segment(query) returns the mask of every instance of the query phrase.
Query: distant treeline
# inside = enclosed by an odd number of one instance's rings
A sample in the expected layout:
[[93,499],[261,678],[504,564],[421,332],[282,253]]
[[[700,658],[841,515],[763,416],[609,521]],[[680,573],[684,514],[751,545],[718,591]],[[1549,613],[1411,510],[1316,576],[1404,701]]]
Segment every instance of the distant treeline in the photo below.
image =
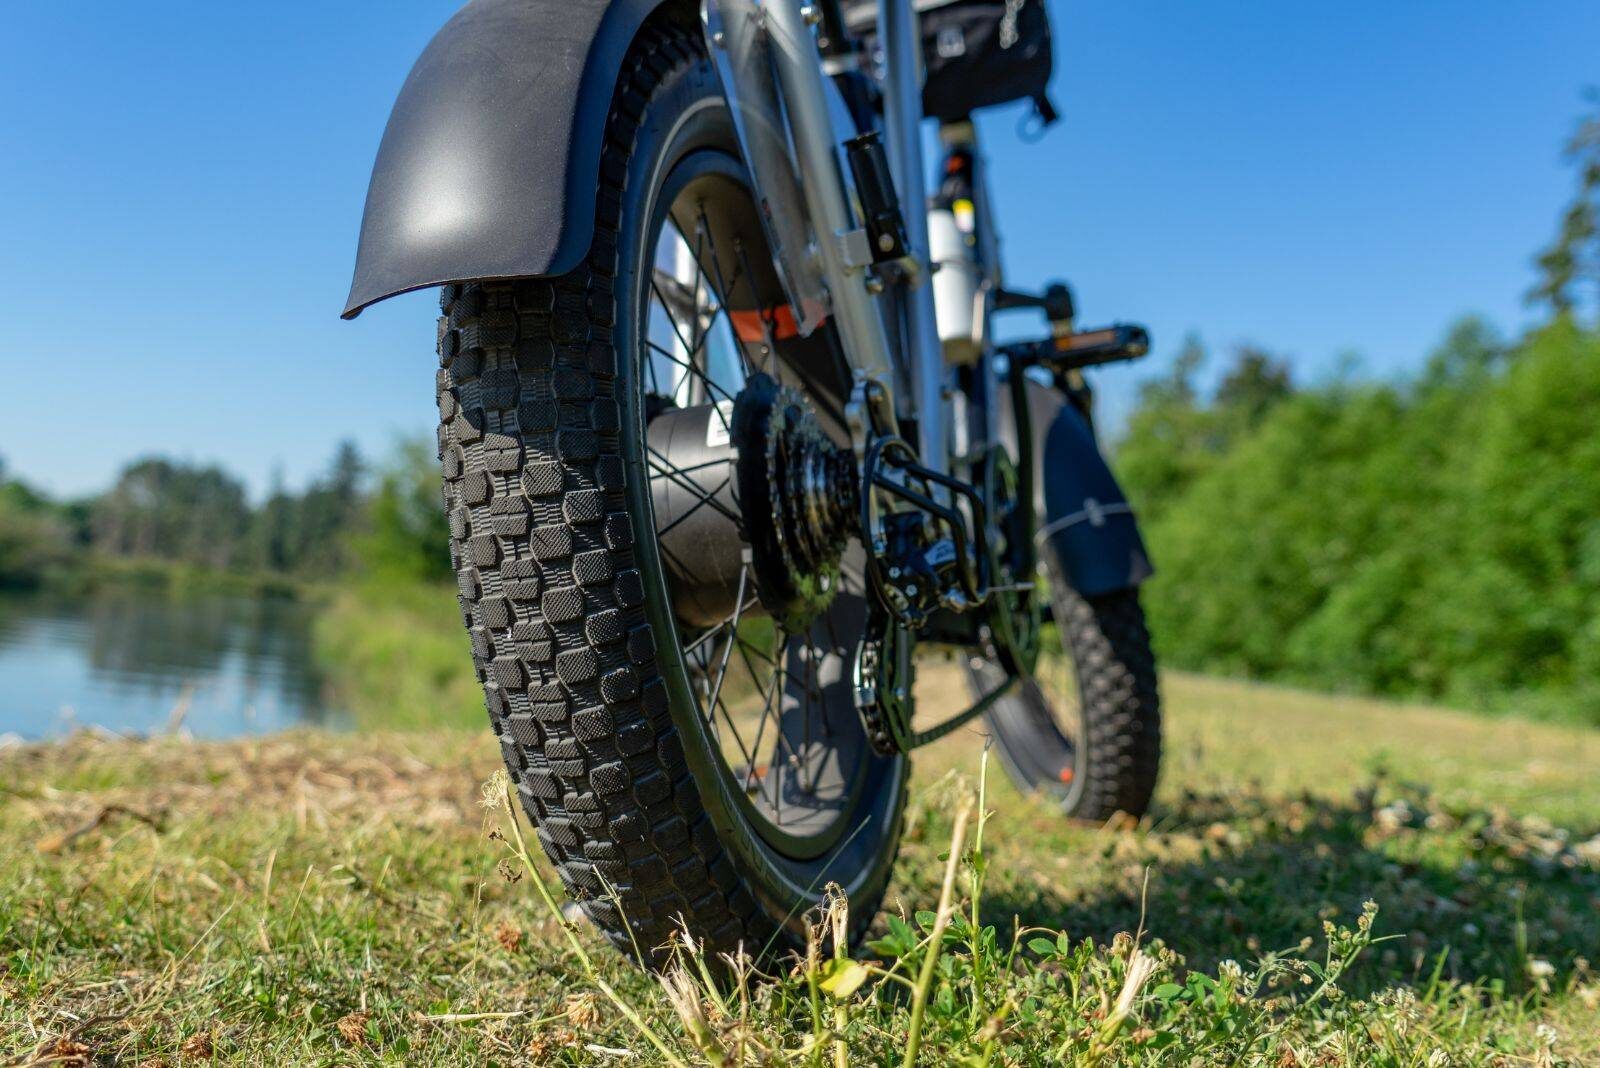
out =
[[106,492],[67,502],[56,502],[0,469],[0,586],[28,586],[74,574],[91,562],[120,561],[174,565],[223,573],[313,580],[345,575],[358,561],[367,569],[402,578],[443,578],[448,571],[444,522],[439,504],[436,461],[425,443],[405,444],[374,471],[351,443],[340,444],[325,472],[297,493],[276,484],[261,503],[252,503],[242,481],[220,467],[147,456],[128,464]]

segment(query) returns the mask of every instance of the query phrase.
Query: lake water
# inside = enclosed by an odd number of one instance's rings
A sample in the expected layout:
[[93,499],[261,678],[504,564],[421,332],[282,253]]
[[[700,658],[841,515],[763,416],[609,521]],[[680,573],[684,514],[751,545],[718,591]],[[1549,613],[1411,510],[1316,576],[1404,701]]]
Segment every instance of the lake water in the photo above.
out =
[[235,596],[181,596],[126,587],[70,598],[48,595],[0,596],[0,739],[8,735],[31,739],[57,737],[90,724],[122,733],[152,734],[178,727],[202,738],[272,732],[299,725],[343,726],[348,719],[327,701],[325,682],[313,662],[310,637],[312,611],[305,603],[282,599]]

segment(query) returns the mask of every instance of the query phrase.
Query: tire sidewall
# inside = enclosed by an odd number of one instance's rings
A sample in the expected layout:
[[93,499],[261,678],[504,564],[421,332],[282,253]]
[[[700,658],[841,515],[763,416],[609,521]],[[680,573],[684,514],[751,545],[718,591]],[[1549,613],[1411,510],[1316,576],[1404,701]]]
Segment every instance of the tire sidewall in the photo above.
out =
[[908,767],[905,757],[874,758],[852,824],[840,843],[814,859],[800,860],[779,854],[749,826],[720,762],[722,758],[673,651],[662,647],[679,641],[677,625],[662,593],[667,589],[649,497],[649,477],[642,453],[640,338],[649,287],[643,281],[664,207],[658,198],[674,167],[696,151],[724,152],[742,174],[733,122],[709,61],[703,58],[668,75],[646,108],[628,164],[617,241],[615,342],[618,354],[617,399],[622,412],[625,485],[638,562],[647,590],[645,612],[657,640],[656,664],[667,687],[673,719],[705,810],[739,872],[774,924],[798,936],[803,914],[829,882],[839,884],[849,897],[859,922],[869,920],[886,885],[897,845]]

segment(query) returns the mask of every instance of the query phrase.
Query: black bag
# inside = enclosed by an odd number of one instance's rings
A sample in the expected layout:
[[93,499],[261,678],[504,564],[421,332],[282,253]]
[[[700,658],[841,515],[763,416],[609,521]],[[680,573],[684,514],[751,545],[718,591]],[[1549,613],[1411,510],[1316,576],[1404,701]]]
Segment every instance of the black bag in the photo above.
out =
[[[1045,91],[1052,69],[1052,47],[1049,20],[1044,0],[917,0],[926,72],[923,94],[923,114],[944,121],[961,120],[977,109],[1029,98],[1046,125],[1057,117]],[[846,5],[846,25],[866,41],[871,55],[879,56],[875,41],[877,6],[873,1]]]

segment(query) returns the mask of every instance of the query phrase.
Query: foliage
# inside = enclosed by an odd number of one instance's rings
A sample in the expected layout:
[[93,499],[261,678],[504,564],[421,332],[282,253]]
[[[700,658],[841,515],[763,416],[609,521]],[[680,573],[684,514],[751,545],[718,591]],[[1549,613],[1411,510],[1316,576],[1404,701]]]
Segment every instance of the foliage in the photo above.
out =
[[[1225,393],[1208,403],[1170,386],[1160,399],[1163,426],[1234,427],[1205,437],[1147,437],[1150,415],[1136,415],[1118,455],[1130,492],[1149,518],[1146,533],[1160,572],[1150,588],[1149,611],[1161,652],[1175,665],[1395,695],[1438,697],[1482,706],[1511,701],[1600,723],[1600,622],[1600,443],[1590,415],[1600,400],[1600,336],[1563,317],[1509,348],[1480,320],[1466,319],[1454,328],[1416,381],[1397,385],[1336,383],[1303,390],[1278,400],[1251,424]],[[1184,451],[1162,468],[1162,451]]]
[[1206,353],[1196,337],[1187,340],[1170,373],[1147,384],[1116,451],[1117,466],[1144,522],[1159,573],[1148,589],[1148,609],[1159,648],[1168,664],[1391,695],[1441,698],[1478,707],[1511,708],[1600,724],[1600,441],[1591,415],[1600,396],[1600,322],[1588,326],[1578,312],[1589,302],[1600,310],[1600,131],[1600,112],[1583,119],[1566,148],[1580,179],[1557,241],[1538,260],[1542,280],[1530,297],[1555,313],[1549,323],[1510,344],[1477,317],[1457,322],[1414,380],[1386,383],[1339,380],[1296,390],[1281,363],[1247,348],[1209,397],[1193,381]]
[[271,492],[252,518],[247,560],[255,567],[273,572],[330,577],[349,565],[349,539],[364,526],[366,464],[352,443],[340,442],[324,475],[314,481],[299,495],[286,491],[277,477]]
[[94,547],[111,555],[157,558],[197,563],[220,569],[243,564],[243,546],[252,519],[244,486],[238,479],[214,465],[201,466],[154,456],[127,464],[111,488],[94,502],[91,511],[91,536]]
[[367,504],[367,519],[362,533],[353,541],[355,555],[368,573],[388,582],[446,582],[453,574],[448,553],[449,535],[440,495],[440,478],[436,461],[426,441],[414,440],[401,442]]
[[78,547],[75,535],[72,510],[57,506],[24,482],[8,477],[3,459],[0,459],[0,588],[35,586],[42,577],[71,563],[77,554]]
[[[1147,828],[1077,827],[992,776],[957,849],[950,849],[975,763],[971,736],[954,736],[921,753],[896,882],[863,947],[837,949],[838,904],[819,890],[812,953],[730,972],[683,943],[670,988],[631,966],[592,930],[543,904],[533,880],[556,885],[525,824],[514,831],[498,789],[485,813],[473,790],[501,761],[489,732],[313,734],[203,744],[81,735],[68,744],[0,749],[0,1063],[73,1047],[103,1063],[219,1063],[840,1064],[904,1064],[919,990],[925,990],[916,1065],[1132,1064],[1391,1065],[1588,1064],[1600,1057],[1600,981],[1585,960],[1600,937],[1600,800],[1593,777],[1561,760],[1592,737],[1571,729],[1177,677],[1168,682],[1174,758]],[[956,667],[928,664],[936,691],[961,688]],[[1395,746],[1395,775],[1374,764],[1383,744]],[[1439,792],[1406,779],[1434,773]]]
[[251,570],[303,576],[328,576],[348,565],[346,539],[360,526],[364,511],[363,480],[365,465],[352,443],[340,443],[326,472],[299,494],[289,493],[278,480],[262,505],[252,508],[242,482],[222,469],[151,456],[126,465],[111,489],[92,501],[90,541],[95,551],[108,556],[163,560],[224,570]]
[[474,673],[467,635],[461,623],[454,587],[375,577],[341,588],[313,623],[313,644],[317,660],[327,676],[341,706],[350,710],[363,727],[487,727],[482,689]]
[[1168,375],[1145,382],[1117,450],[1117,463],[1124,481],[1138,488],[1145,520],[1153,520],[1209,467],[1221,449],[1215,413],[1201,404],[1193,378],[1208,356],[1197,335],[1187,336]]
[[1598,109],[1581,119],[1565,148],[1565,156],[1578,172],[1578,187],[1572,200],[1564,211],[1556,239],[1535,261],[1541,278],[1528,294],[1529,302],[1547,306],[1557,315],[1573,314],[1586,303],[1600,316],[1600,90],[1590,90],[1590,100]]

